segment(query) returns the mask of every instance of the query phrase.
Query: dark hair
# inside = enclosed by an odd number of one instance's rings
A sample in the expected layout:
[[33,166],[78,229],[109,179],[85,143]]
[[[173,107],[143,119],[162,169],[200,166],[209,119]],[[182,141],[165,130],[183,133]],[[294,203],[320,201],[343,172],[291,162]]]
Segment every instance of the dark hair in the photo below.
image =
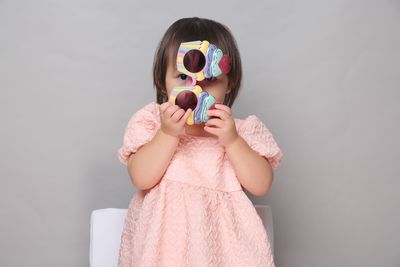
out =
[[240,88],[242,76],[242,70],[240,54],[235,40],[232,34],[228,28],[220,23],[209,19],[195,17],[190,18],[182,18],[173,23],[167,30],[161,40],[156,51],[153,64],[153,83],[157,92],[157,103],[161,104],[169,100],[166,91],[165,79],[166,75],[168,62],[171,48],[175,59],[180,43],[185,42],[199,40],[206,40],[220,48],[223,52],[231,57],[231,70],[228,74],[230,92],[225,97],[224,104],[231,108]]

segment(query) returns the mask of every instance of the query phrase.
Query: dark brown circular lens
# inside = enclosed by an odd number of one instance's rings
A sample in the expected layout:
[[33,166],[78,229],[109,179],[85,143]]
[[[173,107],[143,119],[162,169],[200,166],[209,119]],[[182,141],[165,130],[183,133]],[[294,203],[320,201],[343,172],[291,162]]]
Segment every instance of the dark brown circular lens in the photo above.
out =
[[175,100],[175,104],[186,111],[187,109],[191,108],[192,111],[196,108],[197,104],[197,98],[194,92],[193,92],[189,90],[184,90],[177,95]]
[[199,50],[194,49],[189,51],[184,55],[183,62],[185,68],[189,71],[193,73],[197,73],[203,69],[205,65],[205,57],[203,53]]

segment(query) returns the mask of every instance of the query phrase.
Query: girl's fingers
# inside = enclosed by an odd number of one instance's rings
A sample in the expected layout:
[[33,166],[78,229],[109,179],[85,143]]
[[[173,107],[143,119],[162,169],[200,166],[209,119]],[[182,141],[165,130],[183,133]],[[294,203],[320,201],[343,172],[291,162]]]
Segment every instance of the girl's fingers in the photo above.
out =
[[180,107],[176,105],[170,105],[166,110],[164,113],[164,115],[168,118],[172,117],[172,116],[176,111],[180,109]]
[[204,130],[214,135],[219,136],[219,133],[220,129],[218,128],[208,127],[210,126],[206,126],[205,125]]
[[164,113],[167,108],[172,104],[168,102],[165,102],[161,104],[160,107],[160,113]]
[[215,104],[215,108],[226,111],[229,115],[232,115],[231,107],[230,109],[228,106],[221,104]]
[[219,128],[221,128],[223,126],[224,122],[220,119],[210,119],[206,122],[205,126],[215,126]]
[[184,114],[179,122],[182,126],[186,123],[187,120],[190,115],[190,114],[192,111],[190,108],[186,110],[185,114]]
[[230,117],[230,113],[229,115],[225,110],[221,110],[213,109],[212,110],[208,110],[207,113],[208,116],[216,116],[222,119],[222,120],[226,120]]
[[185,110],[181,109],[180,109],[175,112],[174,113],[171,118],[172,121],[176,122],[185,114]]

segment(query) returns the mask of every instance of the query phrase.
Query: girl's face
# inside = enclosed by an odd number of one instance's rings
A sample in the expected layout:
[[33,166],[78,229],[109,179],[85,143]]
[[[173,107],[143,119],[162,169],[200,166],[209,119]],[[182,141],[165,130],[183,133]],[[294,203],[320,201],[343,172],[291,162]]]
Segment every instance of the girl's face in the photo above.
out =
[[[230,89],[228,88],[229,82],[228,76],[226,74],[222,74],[221,76],[215,77],[210,80],[205,79],[202,81],[196,81],[196,85],[198,85],[205,91],[209,94],[213,96],[217,100],[223,102],[226,94],[230,93]],[[165,82],[167,93],[169,97],[174,87],[183,86],[190,86],[192,83],[192,78],[178,71],[176,65],[176,58],[174,58],[172,53],[169,54],[169,60],[166,73]]]

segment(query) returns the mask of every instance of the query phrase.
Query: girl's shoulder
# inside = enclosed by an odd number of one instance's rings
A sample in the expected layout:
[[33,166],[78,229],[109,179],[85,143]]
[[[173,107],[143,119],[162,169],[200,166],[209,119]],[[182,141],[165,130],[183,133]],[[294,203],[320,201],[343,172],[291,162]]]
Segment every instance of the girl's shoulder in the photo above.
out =
[[150,115],[150,114],[154,116],[154,115],[158,115],[159,113],[160,104],[154,101],[151,102],[144,105],[135,112],[137,112],[144,113],[148,115]]
[[282,151],[275,140],[271,132],[267,127],[263,121],[255,115],[250,115],[243,119],[236,119],[235,117],[235,122],[238,134],[244,139],[253,150],[257,152],[268,160],[274,170],[278,167],[283,156],[283,152]]
[[261,128],[259,127],[265,128],[263,127],[267,128],[263,121],[255,115],[250,115],[243,119],[235,118],[234,119],[238,133],[240,133],[252,131],[256,130],[256,128]]
[[119,160],[124,164],[127,165],[127,161],[129,157],[132,153],[136,153],[139,148],[151,140],[154,136],[160,124],[159,113],[159,106],[156,102],[152,102],[143,106],[135,111],[129,120],[126,126],[123,141],[123,145],[119,148],[118,153]]
[[157,102],[153,101],[149,103],[142,106],[134,112],[131,116],[130,121],[136,121],[140,120],[141,121],[152,122],[156,124],[160,123],[159,114],[160,110],[160,106]]

